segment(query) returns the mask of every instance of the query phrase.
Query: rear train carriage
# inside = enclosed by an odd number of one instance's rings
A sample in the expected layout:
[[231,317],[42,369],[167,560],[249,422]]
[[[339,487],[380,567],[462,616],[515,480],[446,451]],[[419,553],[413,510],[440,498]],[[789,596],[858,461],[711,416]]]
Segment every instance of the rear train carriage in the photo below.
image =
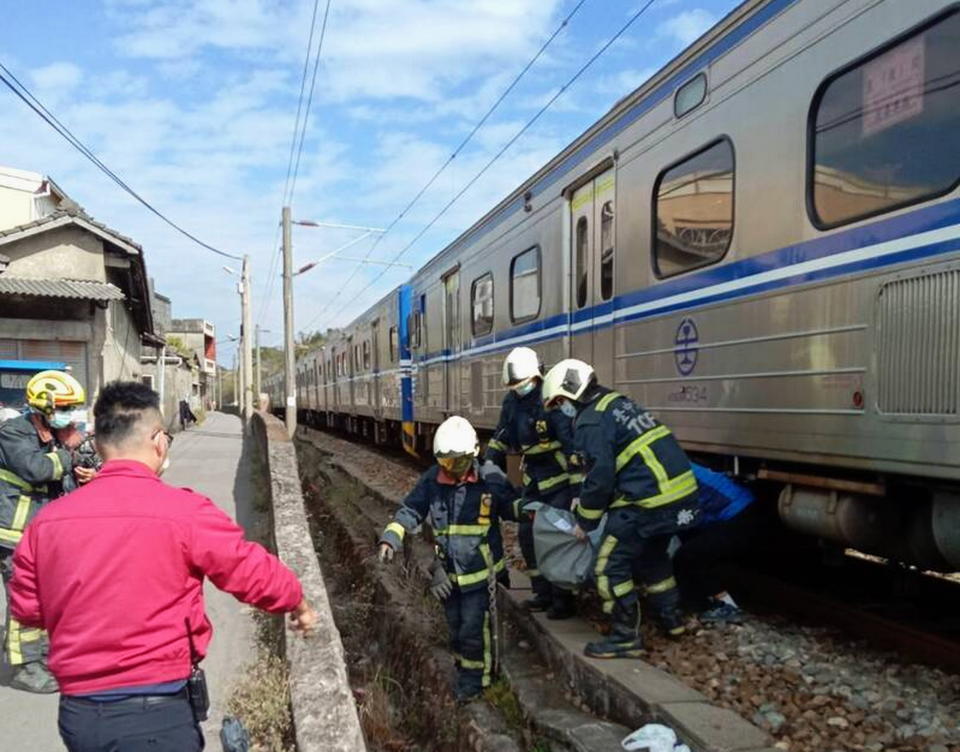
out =
[[494,427],[501,397],[500,362],[510,347],[533,345],[547,364],[569,355],[592,362],[601,381],[633,396],[674,428],[688,450],[728,458],[731,464],[782,482],[781,517],[797,529],[935,568],[960,569],[960,383],[957,360],[960,349],[960,11],[944,0],[753,0],[741,6],[643,85],[414,275],[410,283],[411,413],[403,418],[409,445],[426,452],[433,427],[449,414],[463,413],[482,429]]

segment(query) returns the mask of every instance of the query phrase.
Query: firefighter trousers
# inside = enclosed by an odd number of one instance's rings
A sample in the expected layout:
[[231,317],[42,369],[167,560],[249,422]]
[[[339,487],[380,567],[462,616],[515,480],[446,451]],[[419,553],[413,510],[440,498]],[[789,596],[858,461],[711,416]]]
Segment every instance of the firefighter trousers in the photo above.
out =
[[13,576],[13,551],[5,548],[0,548],[0,572],[6,592],[7,607],[6,612],[4,647],[4,654],[7,665],[16,666],[39,661],[45,663],[48,655],[49,645],[46,632],[40,629],[21,626],[17,621],[12,618],[10,611],[9,583]]
[[484,586],[465,592],[456,586],[444,602],[445,613],[449,630],[451,650],[454,655],[457,668],[457,696],[473,696],[490,684],[493,664],[492,627],[490,618],[488,589],[485,582]]
[[[557,597],[565,597],[568,591],[552,586],[548,580],[539,573],[536,559],[533,534],[533,520],[527,515],[523,515],[518,525],[518,540],[531,582],[531,586],[535,594],[550,599]],[[555,508],[569,510],[572,499],[572,489],[568,486],[548,496],[544,496],[536,500]]]
[[610,614],[616,612],[633,613],[642,591],[656,621],[668,632],[683,632],[679,611],[679,594],[668,549],[670,539],[677,529],[676,518],[681,509],[679,504],[672,504],[663,509],[651,510],[634,507],[617,508],[610,511],[598,553],[595,569],[597,588],[603,602],[604,612]]

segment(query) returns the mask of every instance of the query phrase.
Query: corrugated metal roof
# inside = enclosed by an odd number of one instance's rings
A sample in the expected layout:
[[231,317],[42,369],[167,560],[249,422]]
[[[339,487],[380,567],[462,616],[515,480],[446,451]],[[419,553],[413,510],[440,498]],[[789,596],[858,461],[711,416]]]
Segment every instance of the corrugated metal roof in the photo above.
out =
[[70,280],[62,279],[55,280],[20,278],[2,274],[0,278],[0,294],[13,294],[76,299],[97,300],[123,300],[125,296],[119,288],[111,284],[93,281]]

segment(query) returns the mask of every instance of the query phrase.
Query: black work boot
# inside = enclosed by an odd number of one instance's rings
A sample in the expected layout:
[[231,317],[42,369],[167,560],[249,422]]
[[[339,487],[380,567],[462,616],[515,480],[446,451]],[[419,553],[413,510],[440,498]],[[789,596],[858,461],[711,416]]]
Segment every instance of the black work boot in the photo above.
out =
[[523,604],[524,608],[530,612],[545,611],[551,608],[553,602],[551,597],[543,593],[537,593],[531,598],[524,601]]
[[682,613],[679,607],[672,605],[661,607],[655,615],[655,619],[665,636],[671,639],[679,639],[686,633],[685,621]]
[[585,647],[584,654],[589,657],[600,658],[641,658],[643,654],[643,641],[639,634],[639,608],[635,602],[631,607],[622,607],[619,603],[615,607],[613,615],[611,632],[605,639],[588,643]]
[[547,619],[554,620],[561,620],[573,617],[576,613],[575,599],[573,593],[559,588],[554,588],[553,596],[553,600],[546,614]]

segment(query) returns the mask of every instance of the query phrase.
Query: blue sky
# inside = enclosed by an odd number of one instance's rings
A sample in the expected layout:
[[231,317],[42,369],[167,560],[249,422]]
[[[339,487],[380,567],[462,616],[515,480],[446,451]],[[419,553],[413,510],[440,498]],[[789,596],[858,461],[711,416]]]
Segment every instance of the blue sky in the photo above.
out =
[[[4,63],[109,166],[162,211],[213,246],[251,255],[255,317],[267,331],[263,343],[278,343],[282,329],[279,277],[267,292],[313,0],[87,0],[81,3],[11,3],[5,11]],[[332,0],[325,46],[293,204],[294,219],[384,227],[399,213],[574,6],[578,0]],[[403,258],[417,266],[443,247],[646,78],[738,4],[735,0],[655,0],[651,8]],[[216,322],[219,339],[239,332],[239,304],[232,279],[221,268],[225,260],[191,244],[128,198],[7,91],[0,131],[0,164],[49,174],[93,216],[141,242],[158,290],[172,298],[176,317],[203,317]],[[523,124],[641,5],[640,0],[587,0],[563,32],[427,194],[378,246],[374,258],[392,258]],[[296,330],[322,329],[346,323],[409,273],[392,269],[367,294],[357,295],[380,268],[356,266],[343,261],[327,263],[295,279]],[[346,231],[294,228],[295,266],[311,261],[355,237]],[[232,346],[224,341],[218,350],[221,363],[230,364]],[[361,256],[371,247],[366,239],[350,249]]]

